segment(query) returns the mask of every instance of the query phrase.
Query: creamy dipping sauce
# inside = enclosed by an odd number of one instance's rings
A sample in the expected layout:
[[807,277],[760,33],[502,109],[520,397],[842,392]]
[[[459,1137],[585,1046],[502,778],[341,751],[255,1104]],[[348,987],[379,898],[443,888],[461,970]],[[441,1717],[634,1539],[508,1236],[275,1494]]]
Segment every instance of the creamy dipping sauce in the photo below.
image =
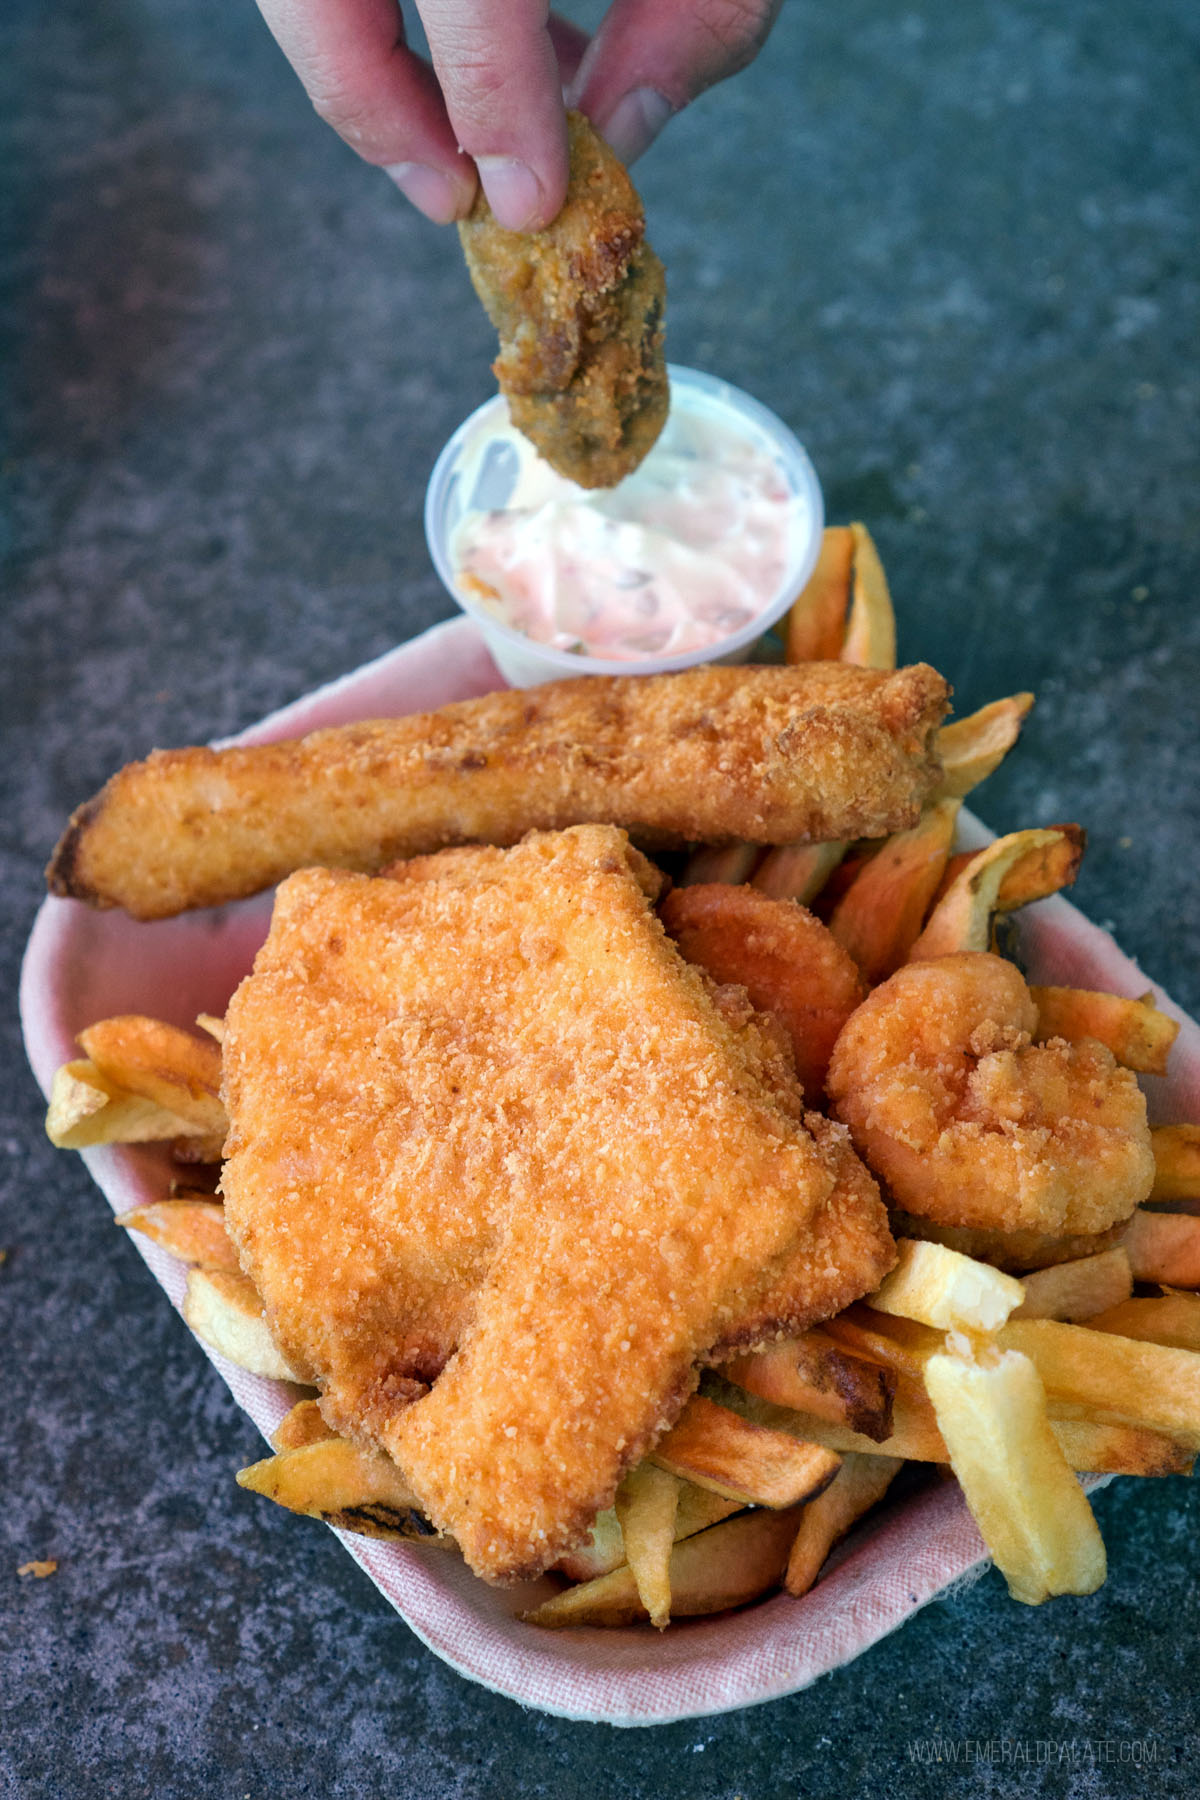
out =
[[543,644],[596,657],[629,660],[705,649],[747,627],[776,598],[793,562],[796,531],[807,528],[806,509],[768,443],[699,396],[674,390],[670,416],[657,443],[637,470],[613,490],[585,490],[555,473],[513,427],[494,429],[468,447],[459,474],[466,507],[449,537],[449,557],[456,584],[467,599],[486,606],[504,624]]

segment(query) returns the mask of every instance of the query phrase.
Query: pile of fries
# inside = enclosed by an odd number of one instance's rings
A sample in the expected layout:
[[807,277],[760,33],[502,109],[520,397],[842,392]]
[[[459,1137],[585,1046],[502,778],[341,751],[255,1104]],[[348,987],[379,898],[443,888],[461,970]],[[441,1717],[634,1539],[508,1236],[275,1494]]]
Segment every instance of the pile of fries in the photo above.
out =
[[[876,1292],[818,1327],[710,1370],[675,1425],[625,1481],[585,1543],[558,1566],[568,1586],[526,1616],[537,1626],[608,1625],[718,1612],[778,1589],[806,1594],[838,1541],[883,1498],[904,1463],[949,1467],[1014,1598],[1033,1604],[1057,1593],[1090,1593],[1105,1580],[1105,1551],[1078,1473],[1160,1475],[1189,1472],[1200,1435],[1200,1124],[1154,1129],[1155,1188],[1126,1224],[1084,1255],[1048,1245],[1041,1258],[999,1232],[986,1260],[962,1253],[953,1230],[893,1214],[900,1261]],[[872,843],[697,848],[679,874],[679,884],[741,884],[815,908],[872,987],[907,962],[1008,946],[1011,913],[1073,882],[1085,843],[1075,824],[1017,831],[974,853],[954,848],[962,799],[996,767],[1015,742],[1033,697],[1021,693],[942,729],[943,786],[914,828]],[[295,1381],[226,1232],[217,1181],[226,1121],[221,1100],[221,1020],[201,1017],[202,1036],[132,1014],[100,1021],[79,1036],[83,1056],[57,1072],[46,1128],[57,1146],[169,1142],[178,1167],[163,1198],[118,1219],[190,1266],[184,1315],[200,1337],[236,1365],[262,1376]],[[332,1434],[310,1396],[294,1405],[274,1435],[275,1454],[240,1473],[240,1484],[291,1509],[367,1535],[454,1547],[426,1520],[391,1459]],[[860,525],[827,531],[819,567],[786,623],[788,661],[835,658],[877,668],[895,666],[895,620],[883,570],[868,533]],[[1060,987],[1033,987],[1040,1039],[1099,1040],[1125,1069],[1161,1077],[1178,1028],[1149,998],[1133,999]]]

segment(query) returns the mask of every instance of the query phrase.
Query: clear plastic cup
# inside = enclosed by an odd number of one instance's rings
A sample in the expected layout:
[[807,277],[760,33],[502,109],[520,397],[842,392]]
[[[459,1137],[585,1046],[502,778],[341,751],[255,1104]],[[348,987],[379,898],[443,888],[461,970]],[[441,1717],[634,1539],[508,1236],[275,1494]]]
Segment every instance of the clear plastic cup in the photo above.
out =
[[[817,475],[803,446],[776,415],[744,392],[715,377],[677,365],[669,365],[672,403],[724,417],[769,454],[786,482],[793,501],[789,562],[776,592],[767,596],[752,621],[718,642],[674,654],[640,657],[599,657],[542,643],[509,625],[457,583],[449,551],[453,533],[468,506],[503,507],[506,472],[478,455],[482,440],[508,424],[507,402],[498,394],[478,408],[456,429],[436,461],[427,490],[424,516],[427,541],[437,573],[455,602],[479,625],[498,667],[513,686],[526,687],[557,679],[588,674],[635,675],[678,670],[709,662],[736,663],[747,659],[758,640],[785,613],[813,571],[819,553],[824,521],[823,499]],[[462,468],[468,457],[477,471],[471,494],[464,494]]]

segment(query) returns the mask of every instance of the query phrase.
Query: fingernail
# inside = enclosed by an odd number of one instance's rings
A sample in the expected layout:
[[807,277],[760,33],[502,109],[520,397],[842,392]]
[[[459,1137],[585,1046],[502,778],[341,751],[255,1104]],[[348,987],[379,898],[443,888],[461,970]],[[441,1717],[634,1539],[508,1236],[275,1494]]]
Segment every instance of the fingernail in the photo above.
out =
[[498,223],[507,229],[519,231],[527,229],[540,219],[544,204],[543,190],[532,169],[520,159],[497,156],[478,156],[475,160],[487,200]]
[[410,202],[432,221],[439,224],[447,224],[460,215],[462,197],[458,188],[443,172],[431,166],[418,163],[403,163],[386,167],[385,172]]
[[624,163],[632,163],[650,146],[672,115],[674,109],[662,94],[649,87],[641,87],[628,92],[616,105],[606,121],[597,123],[602,135]]

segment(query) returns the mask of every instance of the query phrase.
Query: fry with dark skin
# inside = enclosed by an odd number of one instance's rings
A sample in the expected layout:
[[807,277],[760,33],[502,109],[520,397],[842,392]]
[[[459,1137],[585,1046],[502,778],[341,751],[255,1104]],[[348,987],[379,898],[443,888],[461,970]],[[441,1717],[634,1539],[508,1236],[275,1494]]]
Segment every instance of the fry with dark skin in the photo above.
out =
[[51,891],[149,920],[245,897],[313,864],[374,873],[397,859],[469,842],[514,843],[528,831],[597,821],[620,825],[648,844],[741,839],[778,844],[887,834],[912,824],[941,774],[933,739],[947,704],[947,684],[926,664],[884,673],[832,663],[785,667],[705,667],[657,677],[586,677],[459,702],[432,713],[344,726],[291,742],[158,752],[124,769],[75,814],[47,870]]

